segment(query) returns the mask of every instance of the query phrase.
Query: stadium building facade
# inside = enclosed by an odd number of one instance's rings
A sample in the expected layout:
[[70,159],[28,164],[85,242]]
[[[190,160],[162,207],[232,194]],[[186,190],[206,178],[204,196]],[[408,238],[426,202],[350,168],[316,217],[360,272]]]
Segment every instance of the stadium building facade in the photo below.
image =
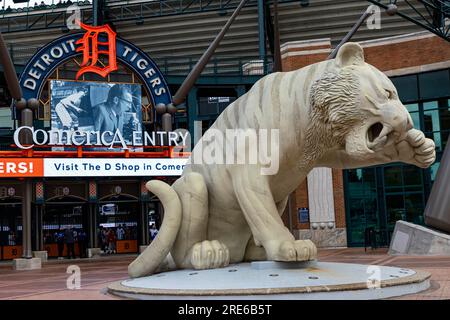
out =
[[[423,213],[450,130],[450,45],[442,39],[399,17],[382,14],[380,29],[372,29],[362,26],[353,39],[363,45],[367,61],[386,73],[397,87],[400,98],[411,114],[416,127],[436,142],[437,161],[430,169],[420,169],[403,163],[349,170],[318,168],[312,171],[305,182],[292,194],[282,219],[298,239],[310,238],[320,247],[364,246],[366,232],[373,227],[379,245],[388,245],[396,221],[402,219],[423,225]],[[117,228],[120,224],[128,228],[128,234],[118,246],[117,252],[138,252],[139,246],[149,244],[148,224],[153,221],[159,226],[163,212],[159,201],[146,191],[145,182],[158,177],[172,183],[177,175],[119,176],[71,176],[63,174],[32,178],[32,247],[34,251],[47,250],[50,256],[58,255],[53,231],[69,226],[86,229],[90,248],[99,248],[98,226]],[[186,4],[182,1],[136,1],[110,1],[102,8],[109,13],[103,17],[121,39],[146,55],[160,73],[168,92],[174,93],[203,52],[224,24],[238,2],[209,1],[208,5],[196,0]],[[248,91],[257,80],[272,70],[271,9],[260,1],[249,1],[234,23],[184,103],[178,106],[173,115],[173,129],[187,129],[193,133],[195,121],[201,121],[203,131],[209,128],[226,106]],[[325,59],[367,7],[366,1],[319,1],[279,1],[279,22],[283,71],[290,71]],[[23,73],[42,47],[61,37],[68,37],[77,30],[68,30],[65,22],[72,12],[63,4],[5,11],[0,14],[0,25],[18,73]],[[22,208],[24,203],[23,178],[4,173],[0,181],[0,221],[2,260],[21,256]],[[154,95],[137,65],[134,69],[127,61],[119,61],[117,70],[108,76],[107,83],[141,86],[142,90],[139,99],[142,128],[149,132],[161,130],[162,120],[155,111]],[[50,131],[56,115],[52,110],[52,81],[74,81],[81,62],[75,56],[61,62],[46,76],[39,94],[40,105],[34,112],[34,128]],[[18,150],[13,144],[13,135],[18,123],[12,114],[5,82],[0,84],[0,134],[1,150],[5,152]],[[136,152],[134,158],[173,159],[170,146]],[[92,3],[80,2],[81,18],[85,24],[93,24]],[[87,159],[88,152],[77,154],[77,150],[63,150],[67,159],[78,156]],[[82,81],[93,83],[105,80],[95,75],[83,75]],[[122,156],[109,155],[110,159],[133,159],[133,155],[124,151]],[[17,235],[15,242],[9,242],[11,230]],[[92,152],[90,160],[106,157]],[[41,150],[33,149],[36,157]]]

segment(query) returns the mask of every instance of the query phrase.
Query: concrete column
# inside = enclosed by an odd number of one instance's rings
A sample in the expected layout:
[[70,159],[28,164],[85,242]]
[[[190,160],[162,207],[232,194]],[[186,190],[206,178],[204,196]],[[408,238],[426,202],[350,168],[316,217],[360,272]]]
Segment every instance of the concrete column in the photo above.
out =
[[330,168],[314,168],[308,175],[307,182],[308,180],[308,196],[310,215],[310,221],[312,229],[323,229],[327,228],[331,229],[335,227],[334,200],[333,194],[332,171]]
[[298,235],[299,239],[310,239],[315,243],[317,247],[344,247],[347,245],[346,236],[346,229],[341,227],[336,227],[334,189],[332,171],[330,168],[315,168],[309,173],[307,178],[308,194],[308,202],[310,217],[310,228],[298,230]]

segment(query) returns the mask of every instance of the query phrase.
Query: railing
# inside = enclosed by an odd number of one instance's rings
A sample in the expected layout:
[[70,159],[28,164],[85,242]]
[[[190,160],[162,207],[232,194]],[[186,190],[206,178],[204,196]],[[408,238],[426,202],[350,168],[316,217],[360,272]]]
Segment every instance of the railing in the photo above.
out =
[[[0,143],[0,152],[7,151],[16,151],[17,149],[17,147],[14,147],[7,143]],[[11,140],[12,142],[12,137]]]
[[[267,57],[262,60],[257,57],[252,57],[214,56],[207,65],[202,73],[203,76],[262,76],[272,72],[273,61],[272,57]],[[165,76],[186,76],[198,61],[199,57],[151,57],[156,63]],[[9,52],[15,66],[22,66],[26,64],[40,47],[21,46],[17,44],[9,45]]]
[[9,53],[14,64],[14,65],[19,66],[24,66],[31,58],[41,47],[23,46],[18,45],[14,44],[14,45],[10,44],[8,47],[9,51]]
[[[140,150],[136,151],[128,149],[123,150],[117,147],[114,151],[108,151],[108,147],[103,147],[104,150],[94,151],[93,150],[103,148],[95,147],[90,148],[85,146],[69,147],[71,146],[61,147],[56,147],[57,150],[52,150],[52,146],[36,146],[31,149],[23,150],[12,144],[0,143],[0,158],[95,158],[99,157],[110,158],[187,158],[192,153],[183,151],[183,146],[153,146],[139,147]],[[69,150],[58,150],[62,148],[71,149]]]
[[67,0],[52,0],[50,3],[48,0],[44,2],[42,1],[35,0],[33,5],[33,1],[24,2],[15,4],[16,3],[9,3],[7,7],[5,4],[5,0],[0,1],[1,5],[0,13],[0,17],[4,17],[6,15],[22,14],[24,13],[35,14],[39,11],[54,11],[62,8],[66,8],[72,5],[76,5],[80,7],[87,6],[87,5],[92,6],[92,1],[86,0],[75,1]]
[[[137,23],[141,23],[147,18],[185,14],[201,12],[216,11],[220,15],[230,14],[237,6],[241,0],[128,0],[124,1],[120,0],[111,0],[106,3],[108,14],[108,22],[127,21],[134,21]],[[87,0],[79,1],[66,1],[52,0],[51,4],[47,5],[37,0],[37,5],[31,5],[16,4],[11,7],[4,7],[0,12],[0,28],[3,33],[28,30],[35,30],[53,28],[60,28],[65,26],[66,18],[71,15],[73,11],[66,12],[74,4],[78,5],[81,11],[81,20],[86,23],[92,23],[92,1]],[[257,6],[257,0],[248,0],[246,7]],[[299,0],[278,0],[282,3],[296,2]]]
[[[213,58],[206,66],[202,73],[202,76],[262,76],[271,72],[273,65],[272,57],[267,57],[262,60],[257,57],[240,58],[234,57],[219,56]],[[197,62],[198,58],[186,57],[167,57],[165,58],[154,58],[162,73],[166,76],[183,76],[187,75]]]

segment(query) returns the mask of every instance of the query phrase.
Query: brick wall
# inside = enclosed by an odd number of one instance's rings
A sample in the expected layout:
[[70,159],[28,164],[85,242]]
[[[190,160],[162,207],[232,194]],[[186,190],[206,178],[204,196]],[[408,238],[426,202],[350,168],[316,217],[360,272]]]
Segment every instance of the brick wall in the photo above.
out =
[[345,228],[346,224],[345,218],[345,203],[344,192],[343,175],[343,171],[340,169],[332,169],[332,173],[333,193],[334,198],[335,218],[336,228]]
[[331,51],[331,44],[330,39],[319,39],[321,40],[302,41],[298,41],[286,44],[281,47],[282,61],[282,71],[290,71],[298,69],[308,65],[322,61],[327,58]]
[[298,209],[304,207],[308,208],[309,207],[308,200],[308,192],[307,181],[305,178],[305,181],[299,186],[295,192],[295,202],[296,206],[294,210],[295,214],[295,218],[293,218],[293,225],[295,229],[309,229],[310,227],[310,223],[300,223],[299,219],[298,218]]
[[442,39],[427,32],[423,33],[420,33],[411,35],[407,37],[394,37],[386,39],[360,42],[364,49],[365,57],[366,62],[370,63],[382,71],[387,71],[431,64],[450,60],[450,43]]

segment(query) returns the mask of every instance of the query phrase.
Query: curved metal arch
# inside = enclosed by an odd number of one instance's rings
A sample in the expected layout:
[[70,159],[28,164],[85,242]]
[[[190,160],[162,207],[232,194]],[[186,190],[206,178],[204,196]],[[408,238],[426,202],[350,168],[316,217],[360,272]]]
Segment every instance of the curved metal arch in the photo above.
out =
[[14,202],[2,203],[0,202],[0,207],[3,204],[20,204],[23,198],[22,196],[5,196],[7,197],[2,197],[1,196],[0,201],[17,201],[18,202]]
[[108,200],[113,197],[118,197],[122,196],[130,198],[127,200],[139,200],[139,198],[133,195],[125,193],[121,193],[119,194],[109,194],[99,199],[99,201],[112,201],[114,202],[116,200]]
[[53,201],[57,199],[60,200],[65,200],[61,202],[73,202],[74,200],[75,199],[83,203],[87,202],[87,199],[74,195],[68,195],[64,196],[54,196],[46,200],[47,204],[49,202],[53,204],[58,202]]

